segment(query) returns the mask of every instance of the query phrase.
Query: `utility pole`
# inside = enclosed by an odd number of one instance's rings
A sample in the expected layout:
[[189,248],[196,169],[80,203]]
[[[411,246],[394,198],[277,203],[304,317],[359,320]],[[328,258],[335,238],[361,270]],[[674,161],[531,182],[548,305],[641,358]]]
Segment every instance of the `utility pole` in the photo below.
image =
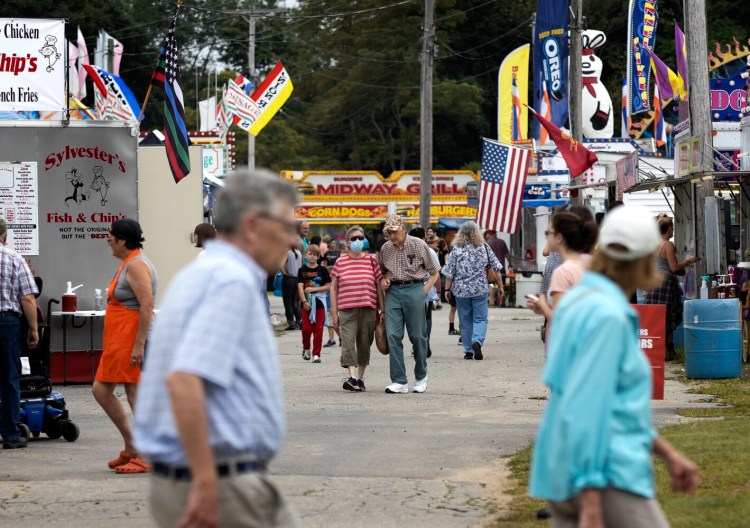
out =
[[425,5],[422,52],[421,57],[421,121],[420,125],[421,147],[420,178],[420,225],[426,230],[430,224],[431,216],[431,210],[433,154],[433,104],[432,97],[433,75],[433,63],[436,50],[435,25],[435,0],[425,0]]
[[[570,5],[571,11],[569,63],[569,120],[571,128],[571,135],[574,141],[582,142],[582,111],[581,107],[582,87],[582,53],[581,34],[583,22],[582,13],[582,0],[572,0]],[[583,193],[579,190],[574,197],[571,192],[571,205],[583,205]]]
[[696,185],[694,196],[695,215],[696,255],[703,258],[696,264],[696,280],[705,275],[718,273],[720,256],[708,249],[706,232],[710,223],[719,221],[715,209],[711,207],[712,216],[707,218],[707,202],[715,201],[713,176],[705,173],[713,170],[713,154],[709,146],[712,146],[712,123],[711,119],[707,48],[706,5],[704,0],[684,0],[684,17],[686,36],[687,60],[689,89],[688,98],[691,136],[700,138],[703,153],[702,162],[703,176],[710,176]]
[[[249,26],[248,49],[248,78],[256,87],[258,83],[255,73],[255,49],[256,19],[270,15],[287,13],[289,9],[253,9],[249,10],[234,11],[231,13],[243,16],[248,22]],[[248,132],[248,169],[252,171],[255,167],[255,138],[252,134]]]
[[[256,17],[254,13],[248,17],[249,27],[248,70],[249,80],[255,85],[257,81],[255,77],[255,39]],[[255,136],[248,131],[248,170],[255,170]]]

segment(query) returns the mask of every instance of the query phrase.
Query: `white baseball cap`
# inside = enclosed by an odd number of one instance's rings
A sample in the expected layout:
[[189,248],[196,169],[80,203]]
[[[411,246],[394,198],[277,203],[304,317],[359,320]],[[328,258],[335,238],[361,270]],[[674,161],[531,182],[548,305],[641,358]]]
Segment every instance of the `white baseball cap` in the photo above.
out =
[[606,255],[616,260],[625,261],[633,261],[651,254],[656,250],[662,240],[654,215],[647,208],[640,206],[620,206],[610,212],[606,215],[600,231],[598,247]]

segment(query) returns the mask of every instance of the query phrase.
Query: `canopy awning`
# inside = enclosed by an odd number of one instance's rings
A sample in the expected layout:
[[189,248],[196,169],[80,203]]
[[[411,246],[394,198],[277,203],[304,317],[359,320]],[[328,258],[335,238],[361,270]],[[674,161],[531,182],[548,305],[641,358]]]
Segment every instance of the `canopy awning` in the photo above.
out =
[[623,192],[629,193],[643,191],[654,191],[662,189],[666,187],[673,187],[690,183],[698,183],[702,180],[707,179],[711,179],[715,181],[727,179],[742,178],[750,176],[750,171],[716,171],[714,172],[707,172],[702,175],[694,175],[676,178],[658,178],[643,180],[634,186]]

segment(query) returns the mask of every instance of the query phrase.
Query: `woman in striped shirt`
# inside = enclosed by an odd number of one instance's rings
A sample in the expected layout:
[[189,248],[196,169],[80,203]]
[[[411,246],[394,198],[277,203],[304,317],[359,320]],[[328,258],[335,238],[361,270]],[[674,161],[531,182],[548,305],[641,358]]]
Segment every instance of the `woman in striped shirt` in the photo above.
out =
[[343,389],[351,391],[365,391],[364,374],[370,358],[370,348],[373,342],[375,328],[378,318],[382,320],[383,294],[379,284],[382,274],[379,264],[373,256],[363,252],[365,238],[363,229],[359,226],[353,226],[346,231],[346,242],[350,252],[338,258],[331,272],[332,281],[331,294],[331,311],[334,327],[339,330],[342,347],[341,366],[348,369],[349,376],[343,383]]

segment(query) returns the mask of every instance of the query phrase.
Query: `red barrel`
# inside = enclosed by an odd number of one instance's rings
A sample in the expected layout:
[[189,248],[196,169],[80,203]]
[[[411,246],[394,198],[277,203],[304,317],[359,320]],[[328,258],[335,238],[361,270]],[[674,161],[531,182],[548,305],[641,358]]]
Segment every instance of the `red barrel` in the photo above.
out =
[[77,312],[77,294],[62,294],[62,312]]

